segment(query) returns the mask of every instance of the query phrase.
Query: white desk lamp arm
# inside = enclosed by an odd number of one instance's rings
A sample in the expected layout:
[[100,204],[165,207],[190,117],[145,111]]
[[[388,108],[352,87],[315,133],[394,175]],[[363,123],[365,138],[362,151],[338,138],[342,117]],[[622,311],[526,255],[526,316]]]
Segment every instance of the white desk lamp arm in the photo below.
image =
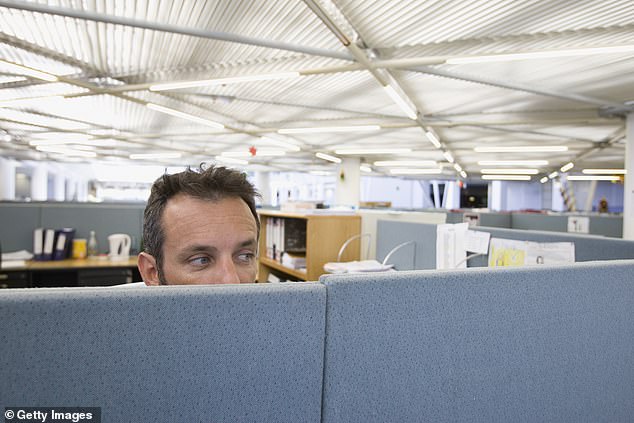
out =
[[371,239],[371,234],[367,233],[365,234],[361,234],[355,235],[347,239],[339,250],[337,258],[337,262],[341,262],[341,257],[343,254],[345,250],[352,241],[365,237],[368,237],[368,251],[369,251]]
[[414,256],[415,259],[416,249],[416,242],[414,241],[408,241],[398,245],[388,252],[382,263],[384,266],[388,261],[390,257],[398,250],[404,246],[412,244],[414,246],[413,250]]

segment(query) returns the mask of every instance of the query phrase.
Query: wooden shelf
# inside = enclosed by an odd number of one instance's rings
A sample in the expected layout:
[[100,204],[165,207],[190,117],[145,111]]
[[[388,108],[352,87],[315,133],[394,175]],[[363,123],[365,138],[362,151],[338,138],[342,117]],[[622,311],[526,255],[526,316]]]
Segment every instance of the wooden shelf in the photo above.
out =
[[281,271],[286,274],[291,275],[302,280],[307,280],[307,272],[302,270],[294,269],[284,266],[280,263],[276,261],[266,257],[260,257],[260,263],[265,265],[271,268]]
[[[313,213],[281,212],[273,210],[258,210],[261,222],[261,229],[259,245],[260,259],[259,258],[258,282],[266,282],[269,274],[272,269],[301,280],[312,281],[317,281],[324,272],[323,267],[325,263],[336,261],[339,250],[345,241],[351,237],[361,233],[361,216],[357,214]],[[300,271],[283,266],[281,263],[266,256],[267,251],[266,228],[269,219],[275,218],[290,219],[299,219],[304,221],[306,226],[306,271]],[[341,260],[345,261],[360,260],[360,244],[354,242],[346,251]]]

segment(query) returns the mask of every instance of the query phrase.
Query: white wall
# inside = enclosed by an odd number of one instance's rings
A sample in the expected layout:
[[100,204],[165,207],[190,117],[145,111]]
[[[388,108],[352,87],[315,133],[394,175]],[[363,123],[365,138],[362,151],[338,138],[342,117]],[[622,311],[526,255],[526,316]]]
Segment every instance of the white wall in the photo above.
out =
[[418,180],[396,178],[388,177],[362,176],[361,181],[361,201],[390,201],[393,208],[421,208],[428,207],[429,201],[425,202],[423,199],[423,190]]

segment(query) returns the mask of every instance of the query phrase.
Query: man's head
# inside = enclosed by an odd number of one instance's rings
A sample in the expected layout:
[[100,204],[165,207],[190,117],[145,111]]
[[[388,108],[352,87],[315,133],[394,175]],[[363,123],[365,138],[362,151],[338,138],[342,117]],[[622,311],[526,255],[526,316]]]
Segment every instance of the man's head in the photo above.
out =
[[200,284],[254,282],[257,269],[256,257],[259,232],[259,221],[256,211],[254,198],[259,195],[244,173],[223,167],[210,166],[198,171],[189,170],[173,175],[164,175],[153,184],[144,215],[143,235],[144,251],[139,256],[139,270],[147,285],[165,284]]

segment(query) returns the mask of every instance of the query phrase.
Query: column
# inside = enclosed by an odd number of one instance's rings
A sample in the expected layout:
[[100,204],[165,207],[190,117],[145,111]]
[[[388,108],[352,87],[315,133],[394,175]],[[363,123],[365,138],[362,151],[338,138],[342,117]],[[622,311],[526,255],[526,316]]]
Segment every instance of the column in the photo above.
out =
[[360,158],[346,158],[339,164],[336,179],[335,205],[358,207],[360,200]]
[[271,197],[270,182],[270,172],[260,171],[255,172],[255,186],[261,195],[261,199],[262,205],[271,205],[273,202]]
[[624,166],[626,170],[624,191],[623,230],[623,239],[634,240],[634,113],[629,113],[626,118],[626,142]]
[[490,181],[488,189],[488,208],[495,211],[501,211],[503,206],[502,207],[503,200],[502,202],[503,192],[503,185],[502,181]]
[[31,182],[31,201],[47,201],[48,197],[48,171],[46,165],[42,164],[37,164],[32,167]]
[[65,201],[66,182],[66,178],[63,171],[59,168],[54,175],[53,192],[52,199],[55,201]]
[[16,163],[10,160],[0,158],[0,200],[15,200],[15,177]]

